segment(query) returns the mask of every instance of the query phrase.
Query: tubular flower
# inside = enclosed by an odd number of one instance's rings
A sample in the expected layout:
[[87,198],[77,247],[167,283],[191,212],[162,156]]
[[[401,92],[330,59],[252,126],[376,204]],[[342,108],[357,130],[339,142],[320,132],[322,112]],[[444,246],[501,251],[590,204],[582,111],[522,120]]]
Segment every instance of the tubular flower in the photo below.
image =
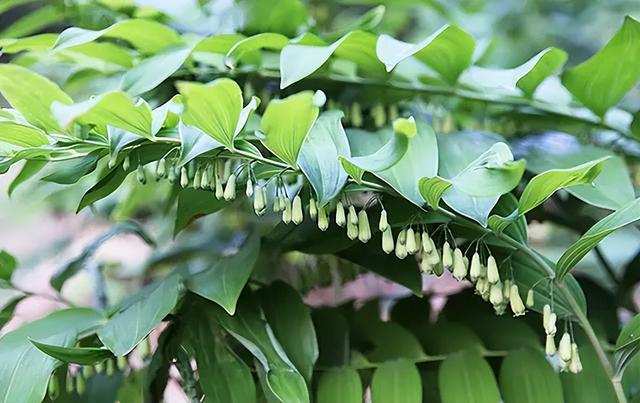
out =
[[318,228],[322,231],[326,231],[328,228],[329,224],[327,215],[325,207],[320,207],[318,210]]
[[453,277],[460,281],[466,277],[467,273],[467,269],[462,252],[459,248],[455,248],[453,255]]
[[513,283],[510,288],[510,296],[509,300],[510,302],[510,306],[515,316],[520,316],[525,314],[526,309],[522,300],[520,296],[518,286]]
[[480,277],[481,273],[481,268],[480,257],[479,255],[476,251],[472,257],[470,271],[469,270],[470,280],[475,281]]
[[559,345],[558,350],[560,359],[568,363],[571,359],[572,354],[572,350],[571,345],[572,345],[571,340],[569,333],[565,332],[562,336]]
[[392,232],[391,227],[387,227],[385,231],[382,232],[382,250],[387,254],[389,254],[394,251],[394,241]]
[[348,219],[351,224],[356,225],[358,224],[358,216],[356,212],[355,207],[352,205],[350,205],[348,211]]
[[341,201],[339,201],[336,206],[335,216],[335,220],[336,224],[340,227],[344,227],[346,223],[345,209]]
[[446,269],[450,269],[453,263],[453,258],[450,245],[446,240],[445,242],[442,249],[442,264],[445,270]]
[[383,209],[380,216],[378,228],[380,232],[384,233],[388,227],[387,213],[386,210]]
[[424,252],[429,253],[433,250],[433,243],[431,239],[426,231],[423,231],[421,237],[422,248]]
[[406,232],[406,240],[405,244],[406,246],[406,250],[408,254],[414,254],[418,251],[418,247],[415,241],[415,235],[414,230],[410,227],[409,227]]
[[533,289],[529,289],[527,295],[526,302],[526,306],[530,308],[533,307],[534,303],[534,293]]
[[407,237],[407,232],[405,229],[401,230],[398,236],[396,241],[395,252],[396,256],[400,259],[402,259],[406,258],[407,254],[406,246],[405,244]]
[[500,277],[497,265],[494,257],[490,255],[487,261],[487,277],[488,281],[492,284],[496,284],[500,281]]
[[247,178],[246,184],[245,195],[248,197],[252,197],[254,193],[254,188],[252,180],[249,178],[248,180]]
[[547,335],[546,338],[545,347],[545,351],[546,355],[551,356],[555,355],[557,351],[554,336],[550,335]]
[[576,374],[582,371],[582,366],[578,351],[578,347],[576,343],[572,343],[571,348],[571,357],[569,367],[570,372]]
[[358,238],[361,242],[366,243],[371,239],[371,231],[369,223],[368,216],[366,210],[362,209],[358,214]]
[[295,195],[292,206],[292,222],[297,225],[301,224],[303,222],[304,216],[302,207],[302,203],[301,199],[299,195]]
[[316,219],[318,215],[318,211],[316,202],[314,198],[311,198],[309,202],[309,215],[311,219]]
[[497,283],[490,285],[490,289],[489,300],[493,306],[502,304],[502,303],[504,299],[503,292],[501,283]]
[[292,218],[292,206],[291,202],[289,198],[285,198],[284,201],[284,207],[282,211],[282,220],[285,224],[289,224],[291,222]]
[[225,200],[228,201],[234,200],[236,196],[236,175],[232,173],[229,177],[225,187],[223,195]]

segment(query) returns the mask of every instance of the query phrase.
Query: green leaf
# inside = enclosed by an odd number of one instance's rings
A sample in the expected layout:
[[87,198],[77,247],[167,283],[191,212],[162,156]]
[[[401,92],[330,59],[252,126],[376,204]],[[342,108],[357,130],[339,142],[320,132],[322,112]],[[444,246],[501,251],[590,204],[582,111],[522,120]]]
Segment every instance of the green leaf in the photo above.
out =
[[624,207],[609,215],[596,223],[569,248],[563,254],[558,261],[557,266],[557,280],[561,281],[568,272],[592,249],[603,239],[616,230],[640,219],[640,198],[629,203]]
[[183,42],[179,34],[164,24],[150,20],[144,19],[128,19],[114,24],[109,27],[102,30],[95,31],[74,27],[68,28],[59,35],[55,45],[55,49],[65,49],[91,42],[102,37],[125,40],[142,53],[147,54],[153,54],[171,46],[178,45]]
[[71,347],[47,344],[38,342],[34,340],[30,340],[32,344],[36,346],[39,350],[48,355],[61,361],[68,363],[73,363],[81,365],[93,365],[114,357],[110,351],[104,348],[98,347]]
[[553,132],[542,135],[526,137],[522,142],[521,152],[527,160],[527,169],[537,174],[553,169],[568,169],[584,163],[606,157],[599,175],[593,179],[592,184],[576,185],[566,188],[567,192],[584,201],[597,207],[615,210],[623,206],[635,198],[635,194],[625,161],[610,150],[605,148],[600,148],[590,144],[582,144],[575,136],[568,134]]
[[68,129],[75,122],[86,125],[95,125],[106,129],[107,126],[113,126],[146,137],[151,137],[151,107],[142,99],[135,101],[122,91],[114,91],[89,100],[71,105],[66,105],[59,103],[53,103],[52,110],[60,126]]
[[431,178],[425,177],[420,179],[419,184],[420,192],[422,196],[429,204],[433,209],[438,209],[440,200],[446,191],[453,186],[451,182],[436,176]]
[[39,129],[28,125],[17,122],[6,120],[0,117],[0,143],[4,142],[21,148],[26,148],[42,146],[49,143],[47,136]]
[[99,151],[95,151],[83,157],[66,161],[56,161],[49,163],[52,173],[42,178],[41,181],[51,182],[61,184],[73,184],[89,173],[93,172],[96,168],[98,161],[101,156]]
[[547,78],[553,75],[566,63],[567,57],[567,53],[560,49],[551,47],[544,50],[539,53],[531,59],[524,65],[528,71],[517,80],[516,85],[524,92],[527,97],[533,97],[535,91],[540,84]]
[[215,139],[205,133],[197,127],[187,125],[180,121],[178,129],[181,141],[180,148],[180,155],[178,164],[182,166],[197,157],[203,154],[216,149],[225,147],[224,145]]
[[180,190],[178,194],[177,209],[173,235],[175,236],[194,221],[203,216],[217,212],[229,204],[224,200],[219,200],[214,197],[214,193],[210,191],[190,188]]
[[220,78],[208,84],[203,84],[188,82],[178,82],[178,90],[183,95],[185,110],[181,116],[185,124],[197,127],[217,141],[223,144],[230,150],[234,149],[234,139],[245,125],[251,111],[257,109],[257,101],[253,101],[247,106],[248,110],[243,112],[243,101],[241,89],[234,81],[226,78]]
[[544,357],[544,353],[539,349],[525,348],[510,352],[503,360],[500,370],[500,385],[503,399],[505,403],[537,403],[541,402],[554,403],[564,403],[561,383],[558,375]]
[[0,92],[13,108],[19,111],[29,123],[47,132],[60,132],[61,129],[51,110],[51,106],[55,102],[68,105],[73,103],[70,97],[61,90],[55,83],[40,75],[15,64],[1,64],[0,69]]
[[601,172],[603,163],[608,159],[608,156],[567,169],[556,169],[547,171],[537,175],[527,184],[519,200],[519,208],[520,214],[524,214],[541,204],[559,189],[572,186],[591,183]]
[[414,363],[408,360],[402,359],[386,362],[377,368],[373,375],[371,383],[371,399],[372,403],[418,403],[422,402],[422,387],[419,373]]
[[276,282],[260,289],[257,294],[266,319],[273,331],[276,338],[295,367],[305,379],[310,388],[311,380],[315,363],[318,357],[318,344],[309,309],[304,303],[301,297],[295,289],[283,282]]
[[212,266],[187,278],[187,286],[189,290],[201,296],[218,304],[223,308],[232,316],[235,312],[237,303],[241,293],[253,271],[257,260],[260,249],[260,239],[255,235],[248,238],[236,254],[222,257],[216,259]]
[[277,33],[262,33],[246,38],[235,43],[225,56],[225,65],[232,69],[236,67],[238,63],[242,60],[244,56],[252,54],[257,51],[262,49],[266,49],[278,51],[280,50],[289,43],[289,39],[285,36]]
[[579,353],[583,369],[579,374],[567,373],[561,373],[560,376],[562,383],[564,399],[564,403],[590,403],[613,402],[617,401],[616,394],[611,381],[605,370],[602,366],[596,353],[590,345],[579,345]]
[[357,69],[365,75],[384,76],[384,70],[375,53],[376,36],[370,33],[359,31],[352,31],[330,45],[326,46],[315,46],[296,44],[291,44],[284,47],[280,55],[280,71],[281,79],[280,88],[283,89],[301,80],[315,72],[327,62],[332,55],[345,60],[355,63]]
[[331,111],[324,113],[316,120],[303,143],[298,156],[298,164],[315,191],[318,205],[323,207],[332,200],[343,188],[347,180],[347,176],[338,159],[339,156],[350,156],[349,144],[344,129],[341,124],[342,112],[336,111]]
[[110,317],[106,324],[98,330],[97,334],[103,344],[117,356],[124,356],[134,349],[175,307],[181,293],[182,285],[179,276],[171,275],[158,283],[156,287],[143,299],[139,300]]
[[275,32],[290,36],[296,35],[303,27],[307,22],[310,17],[305,3],[299,0],[255,0],[241,2],[245,11],[245,15],[246,21],[243,29],[251,33],[264,32]]
[[255,303],[251,294],[248,291],[239,298],[236,314],[231,316],[221,309],[217,311],[217,319],[222,327],[251,353],[260,363],[261,368],[266,374],[266,382],[271,392],[283,402],[309,402],[309,396],[304,379],[289,360],[282,347],[273,335],[272,329],[264,319],[263,314]]
[[622,374],[629,363],[632,359],[640,350],[640,315],[636,315],[632,320],[623,327],[617,339],[615,347],[615,353],[616,371],[618,374]]
[[[408,200],[420,207],[424,205],[424,200],[420,193],[418,183],[422,177],[431,177],[437,175],[438,163],[438,149],[435,135],[431,127],[423,121],[417,120],[417,133],[415,137],[409,139],[407,151],[402,155],[398,161],[389,168],[381,171],[373,172],[373,174],[384,181]],[[352,158],[375,153],[391,141],[394,134],[391,130],[378,131],[375,135],[361,130],[348,130],[347,134],[352,152]]]
[[339,37],[351,31],[357,30],[368,31],[374,30],[381,22],[384,17],[387,8],[382,4],[373,8],[362,14],[355,19],[351,21],[346,25],[342,27],[336,32],[332,32],[332,37]]
[[4,250],[0,250],[0,279],[10,281],[13,272],[17,267],[18,263],[14,256]]
[[17,187],[31,178],[40,172],[46,165],[48,161],[34,160],[27,160],[18,174],[9,185],[7,191],[9,196],[11,196]]
[[77,212],[114,192],[121,184],[130,172],[137,170],[137,163],[144,165],[162,158],[170,148],[165,145],[159,144],[150,144],[152,145],[142,146],[135,149],[129,154],[132,163],[126,171],[119,165],[108,170],[95,185],[90,188],[83,196],[79,204]]
[[[451,181],[497,143],[504,142],[503,138],[497,135],[481,132],[457,132],[438,136],[437,140],[439,160],[438,176]],[[500,196],[474,197],[455,188],[450,188],[443,196],[444,202],[455,211],[478,222],[486,227],[489,214],[498,201]],[[436,173],[422,176],[433,177]]]
[[101,245],[113,237],[125,233],[134,234],[141,238],[146,243],[151,246],[155,246],[155,243],[140,225],[132,221],[124,221],[116,224],[91,243],[84,248],[82,252],[59,269],[50,279],[50,285],[59,292],[66,281],[81,270],[85,264],[97,251]]
[[438,377],[438,381],[442,403],[457,403],[461,402],[472,403],[497,403],[501,401],[500,395],[493,372],[485,359],[475,350],[466,350],[450,355],[441,365]]
[[323,372],[319,379],[318,383],[316,399],[317,403],[361,403],[363,399],[363,390],[361,380],[357,370],[350,368],[340,368]]
[[68,346],[74,345],[78,334],[94,330],[104,322],[104,318],[101,313],[95,310],[86,308],[72,308],[55,312],[42,319],[34,321],[6,334],[0,338],[0,359],[3,364],[0,368],[0,400],[4,402],[39,402],[44,399],[49,378],[53,370],[60,365],[59,361],[43,353],[32,344],[29,339],[37,340],[44,343]]
[[[414,335],[402,326],[394,322],[385,322],[377,321],[367,318],[356,323],[357,333],[361,333],[361,337],[367,340],[372,347],[366,354],[368,360],[372,362],[381,362],[398,358],[405,358],[415,360],[424,358],[425,354],[420,343]],[[393,339],[393,343],[388,342]]]
[[47,29],[47,27],[58,24],[63,24],[66,16],[63,8],[55,4],[43,5],[14,21],[0,32],[0,38],[15,38],[30,35]]
[[[261,130],[264,135],[262,142],[268,149],[292,167],[296,167],[299,154],[304,141],[319,115],[319,106],[316,100],[324,95],[320,90],[315,93],[308,91],[304,91],[280,100],[274,100],[269,103],[262,118]],[[294,115],[297,119],[290,119]]]
[[640,22],[627,15],[622,26],[610,41],[595,55],[583,63],[564,72],[562,79],[563,85],[584,105],[600,116],[604,116],[608,109],[618,103],[622,98],[637,82],[640,77],[640,66],[637,62],[636,55],[640,53]]
[[454,25],[446,25],[416,45],[397,40],[387,35],[381,35],[378,39],[376,46],[376,52],[379,59],[385,64],[387,71],[391,71],[402,61],[412,56],[433,69],[449,84],[455,84],[463,71],[470,66],[475,46],[475,40],[471,35]]
[[215,319],[215,314],[211,313],[210,309],[213,304],[200,300],[189,299],[185,304],[189,304],[188,310],[180,309],[184,314],[184,324],[187,328],[189,345],[193,351],[197,366],[200,386],[205,396],[204,403],[249,403],[256,402],[256,391],[254,379],[248,366],[232,351]]
[[49,50],[53,45],[56,39],[57,35],[52,33],[48,33],[44,34],[40,34],[22,38],[0,39],[0,48],[2,48],[2,52],[8,54],[15,54],[24,51],[31,51],[35,50],[44,51]]

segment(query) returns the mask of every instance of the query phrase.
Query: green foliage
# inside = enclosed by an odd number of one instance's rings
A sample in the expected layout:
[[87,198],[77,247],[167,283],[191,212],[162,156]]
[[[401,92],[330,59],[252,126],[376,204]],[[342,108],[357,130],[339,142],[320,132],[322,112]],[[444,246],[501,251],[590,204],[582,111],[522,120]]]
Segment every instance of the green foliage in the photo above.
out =
[[[97,309],[71,307],[19,327],[0,336],[0,396],[3,401],[43,402],[46,393],[67,401],[159,401],[170,378],[179,383],[190,402],[359,402],[367,392],[373,402],[622,402],[638,396],[634,365],[638,347],[638,316],[626,324],[615,315],[617,308],[637,310],[626,298],[637,281],[634,259],[623,278],[598,251],[607,287],[591,286],[582,278],[589,265],[578,265],[604,238],[640,219],[634,185],[638,148],[631,89],[638,83],[639,23],[630,16],[604,48],[582,64],[564,69],[571,52],[550,46],[515,68],[487,67],[483,60],[491,47],[456,25],[447,24],[422,40],[401,28],[408,11],[393,3],[368,10],[332,2],[310,6],[298,0],[245,0],[223,6],[200,1],[177,6],[123,1],[85,2],[43,7],[8,26],[0,35],[7,62],[0,65],[0,92],[9,105],[0,111],[0,174],[11,170],[10,195],[21,186],[52,186],[55,195],[72,195],[77,211],[117,222],[52,275],[53,297],[65,305],[66,282],[87,268],[95,279]],[[106,241],[125,232],[140,238],[154,251],[142,269],[126,278],[95,254]],[[9,321],[18,302],[33,295],[13,276],[19,262],[4,250],[0,252],[0,328]],[[384,278],[399,288],[354,303],[353,296],[315,303],[314,296],[366,281],[365,273]],[[540,227],[527,227],[533,221],[565,226],[578,240],[564,252],[540,248]],[[443,309],[432,309],[430,299],[443,296],[425,285],[442,276],[463,285],[447,292]],[[72,26],[57,34],[35,34],[64,15]],[[22,5],[19,1],[0,2],[0,12]]]

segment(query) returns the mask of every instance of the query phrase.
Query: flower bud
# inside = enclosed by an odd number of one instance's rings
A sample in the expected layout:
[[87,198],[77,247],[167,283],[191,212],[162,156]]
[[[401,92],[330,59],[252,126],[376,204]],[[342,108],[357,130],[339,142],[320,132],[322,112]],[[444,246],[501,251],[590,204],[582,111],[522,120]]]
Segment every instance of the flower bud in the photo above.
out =
[[317,218],[318,216],[318,226],[321,231],[326,231],[328,228],[329,224],[325,207],[319,207],[317,213],[318,213]]
[[444,268],[445,269],[449,270],[452,266],[453,262],[453,259],[450,245],[449,245],[448,241],[445,241],[445,242],[442,249],[442,264]]
[[292,222],[297,225],[301,224],[302,223],[304,218],[301,199],[299,195],[296,195],[294,198],[292,208]]
[[488,281],[483,277],[479,277],[475,285],[475,290],[477,294],[481,296],[484,300],[487,300],[489,295],[489,291],[490,287]]
[[545,348],[545,352],[547,356],[551,356],[555,355],[557,351],[554,336],[550,335],[546,336]]
[[383,209],[381,212],[379,222],[379,227],[378,227],[380,232],[385,232],[385,231],[388,227],[387,213],[386,210]]
[[529,289],[527,295],[526,302],[526,306],[530,308],[533,307],[534,303],[534,293],[533,289]]
[[433,250],[433,243],[431,239],[426,231],[423,231],[421,237],[422,248],[424,252],[429,253]]
[[520,296],[518,286],[514,284],[510,286],[510,298],[509,298],[511,310],[512,310],[515,316],[520,316],[525,314],[525,307],[523,302]]
[[380,103],[376,103],[371,109],[371,114],[374,120],[374,126],[378,129],[384,126],[386,122],[387,118],[386,117],[386,112],[384,106]]
[[395,252],[396,256],[400,259],[402,259],[406,258],[407,254],[406,246],[405,243],[407,239],[407,232],[404,228],[399,234],[396,241]]
[[83,376],[87,379],[91,378],[94,374],[95,371],[93,366],[89,365],[86,365],[82,367]]
[[130,167],[130,158],[128,154],[125,158],[124,158],[122,167],[124,171],[128,171]]
[[358,238],[361,242],[366,243],[371,239],[371,231],[369,223],[368,216],[366,210],[362,209],[358,214]]
[[66,392],[69,394],[73,394],[74,392],[74,379],[71,374],[72,373],[67,373],[66,377],[65,388]]
[[207,169],[202,169],[201,174],[200,188],[203,189],[209,189],[210,187],[211,182],[210,181],[210,177]]
[[157,161],[155,174],[156,180],[157,181],[165,177],[166,173],[166,162],[164,158],[160,159],[162,160]]
[[86,390],[86,383],[84,378],[80,372],[76,376],[76,391],[78,395],[82,396]]
[[428,261],[431,266],[434,267],[434,272],[436,267],[437,266],[442,266],[441,263],[440,255],[433,242],[434,241],[430,239],[431,251],[427,256]]
[[104,372],[104,361],[102,361],[100,362],[95,364],[94,369],[95,367],[95,373],[100,374]]
[[124,356],[118,356],[116,362],[118,370],[123,371],[125,370],[128,365],[128,361],[126,357]]
[[221,178],[220,177],[216,177],[215,184],[215,197],[219,200],[223,198],[224,196],[224,190]]
[[346,223],[346,219],[344,207],[341,201],[339,201],[336,206],[335,216],[335,220],[336,224],[340,227],[344,227]]
[[555,313],[550,313],[549,316],[546,326],[544,327],[545,329],[546,334],[551,335],[555,335],[557,331],[556,324],[557,317]]
[[113,360],[111,359],[107,359],[106,362],[106,369],[105,374],[108,376],[112,376],[115,372],[115,364]]
[[545,304],[543,307],[543,328],[546,329],[548,325],[550,316],[551,314],[551,309],[549,304]]
[[463,280],[467,274],[467,267],[464,261],[464,257],[461,250],[459,248],[455,248],[453,256],[453,271],[452,273],[454,278],[455,278],[459,281]]
[[397,105],[394,103],[392,103],[388,108],[388,117],[389,121],[393,121],[399,117],[399,113]]
[[224,161],[224,164],[222,172],[222,178],[223,182],[229,181],[228,180],[231,175],[231,160],[227,159],[228,160]]
[[137,175],[137,179],[140,184],[146,184],[146,177],[144,168],[142,165],[138,165],[136,175]]
[[578,347],[576,343],[572,343],[571,348],[572,349],[570,362],[569,366],[569,370],[573,373],[576,374],[582,371],[582,366],[578,351]]
[[318,215],[318,211],[315,199],[314,198],[310,198],[309,205],[309,214],[311,219],[316,219]]
[[350,206],[349,207],[348,218],[350,223],[354,225],[357,225],[358,223],[358,217],[354,206],[352,205]]
[[480,277],[481,273],[481,268],[480,257],[479,255],[476,251],[472,257],[470,271],[469,273],[471,281],[475,281]]
[[387,227],[385,231],[382,232],[382,250],[387,254],[389,254],[394,251],[394,243],[393,234],[391,228],[392,227]]
[[48,396],[50,400],[54,401],[58,398],[59,394],[59,389],[58,378],[54,375],[56,374],[52,374],[49,380],[48,387]]
[[408,254],[414,254],[418,251],[418,247],[415,241],[415,235],[414,230],[410,227],[409,227],[406,232],[406,240],[405,244],[406,250]]
[[230,201],[236,198],[236,175],[232,173],[229,177],[224,190],[223,196],[226,201]]
[[493,306],[494,310],[494,313],[499,316],[504,314],[506,310],[506,306],[507,304],[503,302],[503,303],[496,305]]
[[273,212],[281,212],[284,207],[284,202],[282,197],[276,194],[273,205]]
[[177,176],[176,169],[173,168],[175,167],[169,167],[167,176],[170,183],[172,184],[176,183],[177,179]]
[[350,240],[354,240],[354,239],[358,238],[358,226],[351,223],[351,221],[348,221],[346,226],[347,230],[347,235]]
[[289,198],[285,198],[284,201],[284,207],[282,211],[282,220],[285,224],[289,224],[291,222],[292,218],[292,206],[291,202]]
[[355,102],[351,104],[351,112],[350,116],[351,118],[351,123],[353,127],[361,127],[363,123],[363,120],[361,107],[359,103]]
[[565,332],[562,336],[558,348],[559,356],[562,361],[569,362],[571,358],[572,349],[571,348],[571,339],[569,333]]
[[192,183],[193,188],[198,189],[201,187],[202,170],[199,168],[197,168],[195,172],[193,180],[193,185]]
[[429,262],[425,255],[420,261],[420,269],[423,274],[434,274],[434,269],[433,267]]
[[491,285],[489,299],[492,305],[498,305],[502,303],[504,299],[503,296],[502,284],[500,283],[496,283]]
[[505,303],[508,303],[510,299],[511,288],[512,282],[510,279],[508,279],[503,282],[503,298]]
[[492,284],[496,284],[500,281],[500,277],[497,265],[494,257],[490,255],[487,261],[487,277],[488,281]]
[[253,199],[253,209],[256,213],[256,215],[263,215],[265,211],[267,205],[266,196],[266,189],[256,185],[256,190]]
[[187,187],[189,183],[188,174],[187,176],[187,171],[186,167],[183,166],[180,171],[180,186],[183,188]]
[[245,195],[248,197],[252,197],[254,193],[254,188],[252,180],[249,178],[248,180],[247,178],[246,184]]

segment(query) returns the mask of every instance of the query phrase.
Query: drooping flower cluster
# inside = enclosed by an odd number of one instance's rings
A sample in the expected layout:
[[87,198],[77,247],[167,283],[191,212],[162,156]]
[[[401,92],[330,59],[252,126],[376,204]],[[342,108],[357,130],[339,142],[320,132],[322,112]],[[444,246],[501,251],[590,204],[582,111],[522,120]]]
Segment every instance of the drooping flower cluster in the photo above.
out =
[[569,332],[565,331],[561,338],[557,348],[556,347],[555,338],[557,331],[556,325],[557,317],[556,313],[552,312],[550,304],[545,304],[543,308],[543,325],[546,335],[545,351],[548,356],[553,356],[558,355],[560,367],[561,371],[569,371],[573,373],[578,373],[582,371],[582,366],[578,350],[578,347]]

